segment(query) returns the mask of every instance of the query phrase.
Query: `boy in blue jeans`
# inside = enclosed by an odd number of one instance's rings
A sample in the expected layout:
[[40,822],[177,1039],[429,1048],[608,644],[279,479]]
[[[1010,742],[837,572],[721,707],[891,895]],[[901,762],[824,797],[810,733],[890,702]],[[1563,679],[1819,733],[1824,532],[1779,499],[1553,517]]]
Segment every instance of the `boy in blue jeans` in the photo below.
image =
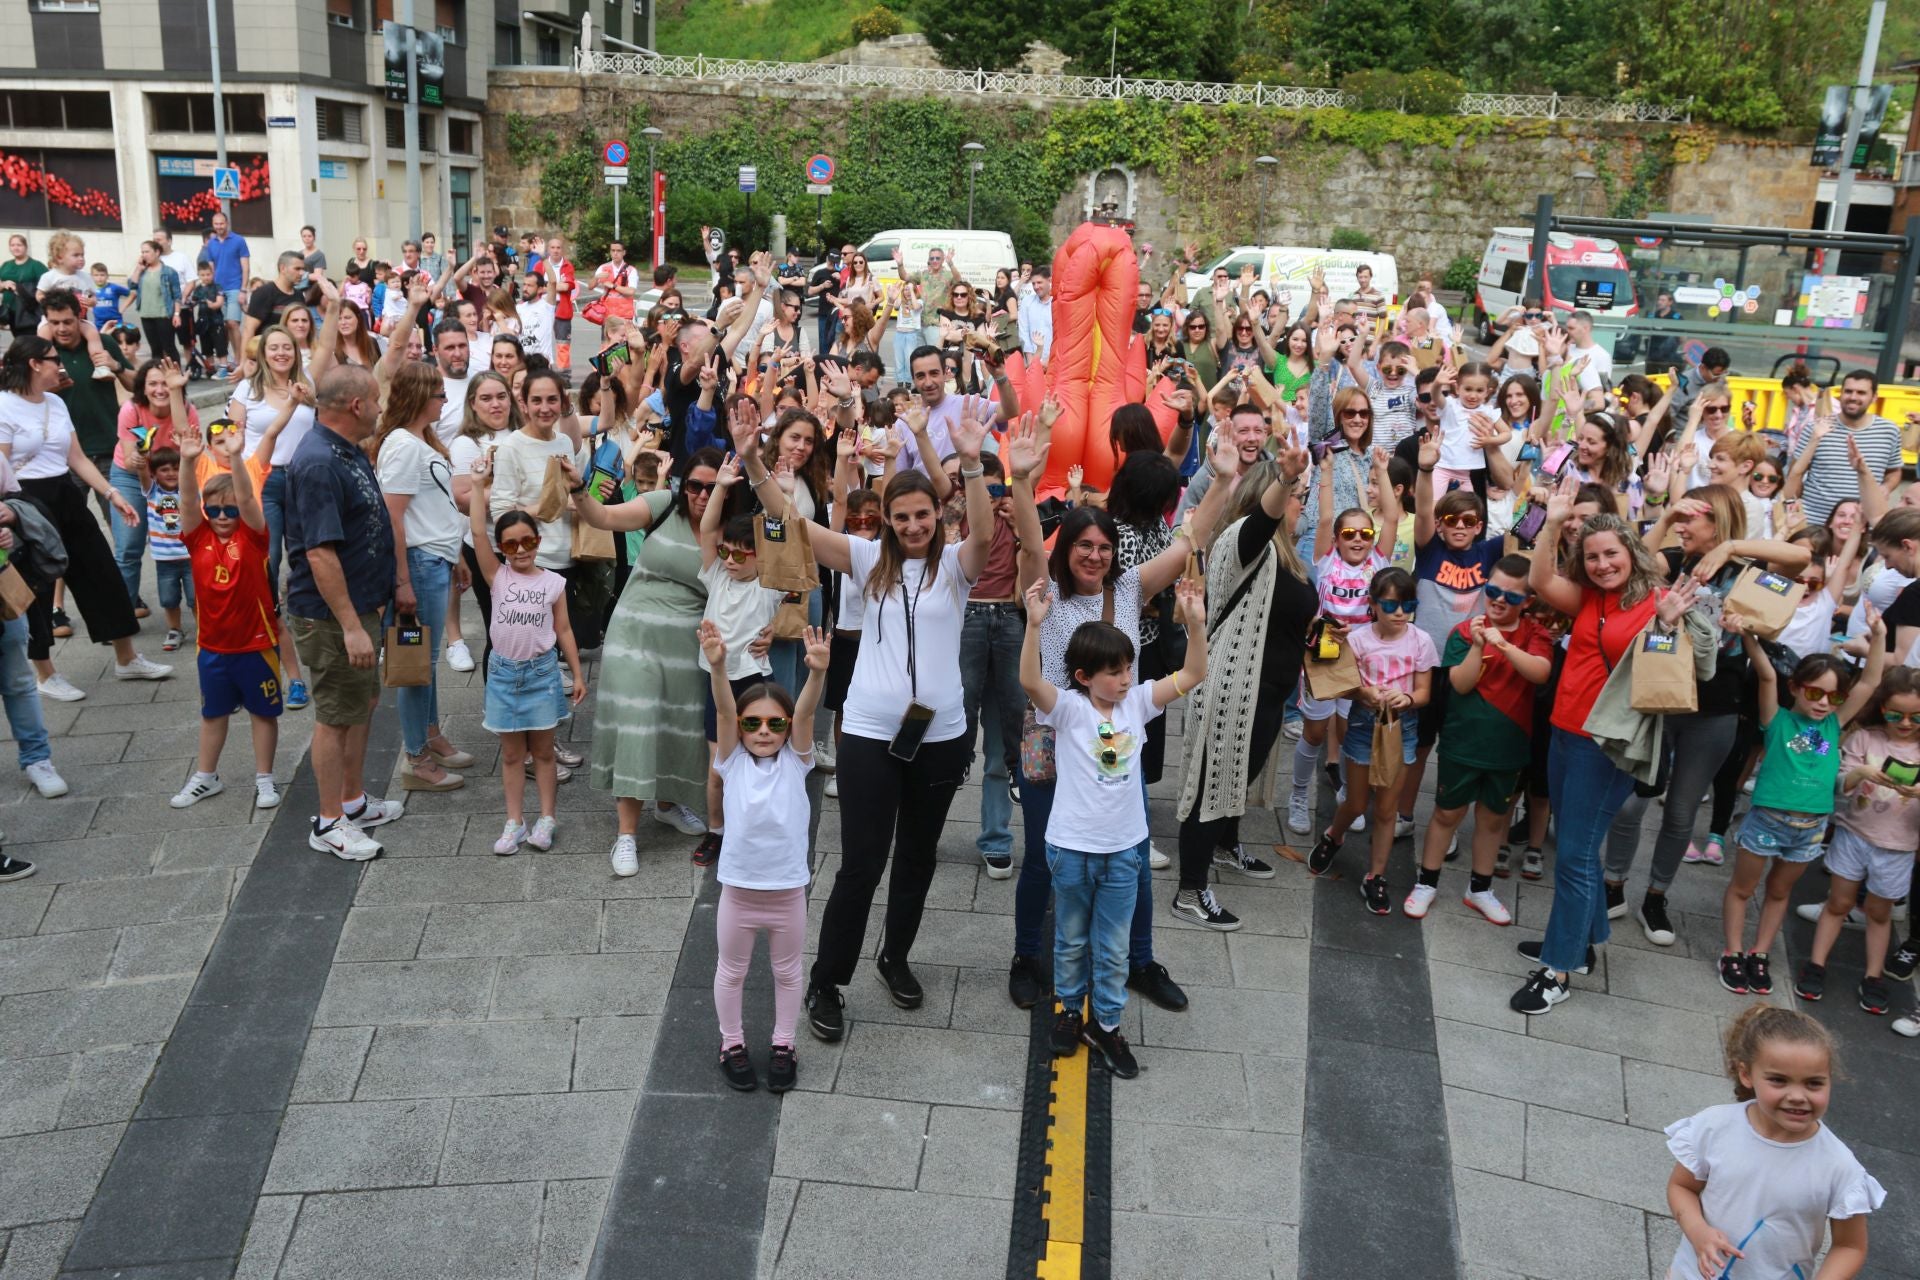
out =
[[159,601],[168,627],[162,647],[167,652],[178,651],[183,641],[181,600],[191,607],[195,599],[188,549],[182,541],[183,527],[181,497],[179,490],[180,454],[176,449],[163,447],[152,450],[148,458],[152,482],[146,494],[148,545],[154,564]]

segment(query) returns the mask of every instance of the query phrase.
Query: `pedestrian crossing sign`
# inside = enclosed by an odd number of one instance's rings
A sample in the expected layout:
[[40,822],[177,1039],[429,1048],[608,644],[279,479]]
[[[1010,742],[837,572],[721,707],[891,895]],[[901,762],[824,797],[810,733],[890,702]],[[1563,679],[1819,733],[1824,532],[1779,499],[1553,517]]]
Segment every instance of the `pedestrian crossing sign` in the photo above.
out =
[[214,175],[214,193],[216,198],[222,200],[238,200],[240,196],[240,176],[238,167],[215,168]]

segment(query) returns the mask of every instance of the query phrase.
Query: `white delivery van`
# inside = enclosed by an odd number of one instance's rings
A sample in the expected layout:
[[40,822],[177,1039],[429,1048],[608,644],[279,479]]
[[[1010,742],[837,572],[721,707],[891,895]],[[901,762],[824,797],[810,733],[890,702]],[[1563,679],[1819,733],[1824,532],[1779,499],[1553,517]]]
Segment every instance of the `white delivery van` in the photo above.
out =
[[867,259],[870,270],[878,280],[897,281],[900,269],[892,259],[897,248],[908,272],[925,271],[929,249],[938,248],[951,254],[960,275],[984,291],[992,289],[995,271],[1005,268],[1017,278],[1019,261],[1008,233],[985,230],[897,229],[880,232],[858,249]]
[[[1637,313],[1637,302],[1627,258],[1618,243],[1610,239],[1553,232],[1548,236],[1546,280],[1532,285],[1547,310],[1561,312],[1558,321],[1574,309],[1625,316]],[[1477,318],[1484,341],[1493,342],[1502,328],[1498,321],[1503,314],[1522,305],[1532,250],[1533,229],[1524,227],[1496,227],[1483,253],[1476,281]]]
[[1401,301],[1396,260],[1389,254],[1296,246],[1239,246],[1228,251],[1200,271],[1187,273],[1186,282],[1189,297],[1196,300],[1210,293],[1212,273],[1222,268],[1237,285],[1245,266],[1252,265],[1256,278],[1276,303],[1286,303],[1291,315],[1299,316],[1311,298],[1310,278],[1316,269],[1322,272],[1333,300],[1352,296],[1357,290],[1357,269],[1364,264],[1373,269],[1373,286],[1384,294],[1392,305]]

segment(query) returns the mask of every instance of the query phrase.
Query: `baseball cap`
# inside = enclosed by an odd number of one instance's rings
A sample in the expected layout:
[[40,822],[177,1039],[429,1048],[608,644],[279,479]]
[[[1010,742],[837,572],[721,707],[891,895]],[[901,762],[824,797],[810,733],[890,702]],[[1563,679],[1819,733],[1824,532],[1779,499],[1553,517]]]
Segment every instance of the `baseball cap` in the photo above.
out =
[[509,228],[505,224],[495,226],[493,230],[493,235],[505,237],[510,234]]

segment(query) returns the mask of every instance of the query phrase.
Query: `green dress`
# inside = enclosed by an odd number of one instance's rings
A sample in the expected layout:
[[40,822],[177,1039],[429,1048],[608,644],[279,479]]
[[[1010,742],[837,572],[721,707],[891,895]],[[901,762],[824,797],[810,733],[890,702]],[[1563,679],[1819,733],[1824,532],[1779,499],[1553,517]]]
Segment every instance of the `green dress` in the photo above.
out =
[[0,292],[0,324],[11,327],[19,313],[16,299],[20,297],[32,298],[39,279],[47,272],[45,264],[30,256],[23,263],[16,263],[9,257],[0,264],[0,281],[11,281],[17,286],[15,291]]
[[603,645],[591,754],[591,785],[624,798],[680,804],[704,811],[708,762],[703,721],[708,678],[699,666],[698,628],[708,597],[700,577],[701,554],[696,530],[683,514],[662,518],[674,495],[661,490],[642,496],[654,518],[608,627]]

